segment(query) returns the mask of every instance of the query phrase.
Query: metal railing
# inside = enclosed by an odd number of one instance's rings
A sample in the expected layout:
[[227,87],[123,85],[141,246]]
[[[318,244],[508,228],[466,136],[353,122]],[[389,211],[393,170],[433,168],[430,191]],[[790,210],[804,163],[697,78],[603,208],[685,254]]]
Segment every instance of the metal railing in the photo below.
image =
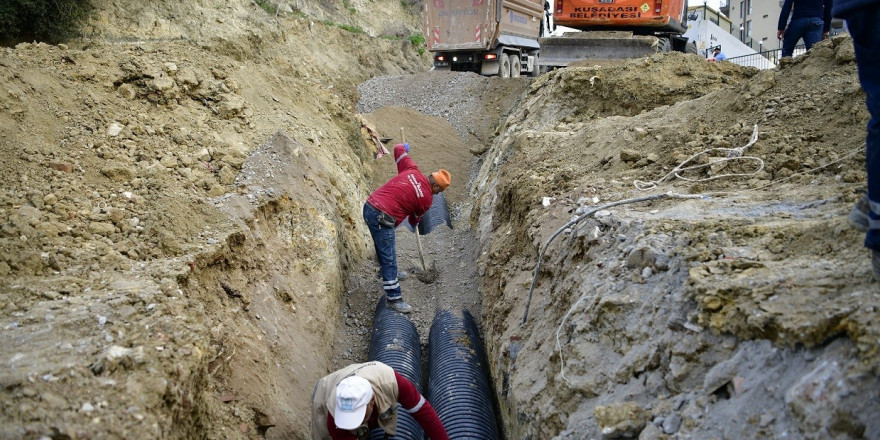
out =
[[[781,55],[781,49],[775,49],[771,50],[763,51],[753,54],[728,58],[727,61],[743,66],[755,67],[761,69],[769,69],[778,66]],[[803,45],[799,45],[794,48],[793,57],[796,57],[805,53],[807,48]]]

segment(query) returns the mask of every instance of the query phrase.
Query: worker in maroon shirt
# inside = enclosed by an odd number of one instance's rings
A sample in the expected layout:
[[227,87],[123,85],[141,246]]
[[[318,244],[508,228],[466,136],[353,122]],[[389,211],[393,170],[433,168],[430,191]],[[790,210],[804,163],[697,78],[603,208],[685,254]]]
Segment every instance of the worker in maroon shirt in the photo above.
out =
[[371,194],[364,205],[363,216],[372,236],[380,265],[384,292],[386,296],[388,307],[402,313],[411,313],[412,307],[403,300],[398,275],[395,236],[395,228],[404,221],[408,221],[414,228],[431,206],[434,194],[438,194],[447,188],[450,183],[450,175],[448,171],[441,169],[429,175],[423,175],[415,163],[408,155],[409,145],[404,143],[394,146],[394,155],[399,173]]
[[367,438],[371,430],[380,426],[389,437],[396,434],[398,402],[403,410],[411,414],[431,440],[449,440],[448,435],[431,404],[418,392],[413,383],[383,363],[374,361],[360,364],[354,364],[323,377],[316,384],[312,399],[312,416],[311,427],[313,440],[354,440]]

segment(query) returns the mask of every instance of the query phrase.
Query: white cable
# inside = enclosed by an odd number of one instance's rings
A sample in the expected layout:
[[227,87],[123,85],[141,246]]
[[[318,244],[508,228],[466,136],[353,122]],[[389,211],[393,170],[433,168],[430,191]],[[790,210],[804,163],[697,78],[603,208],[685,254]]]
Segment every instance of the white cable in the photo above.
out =
[[[655,181],[647,181],[635,180],[633,183],[637,189],[644,191],[656,188],[659,184],[668,180],[673,176],[686,181],[693,182],[700,182],[713,180],[726,177],[743,176],[752,176],[763,170],[764,166],[764,161],[759,158],[751,156],[743,156],[744,151],[756,143],[758,139],[758,125],[754,124],[753,133],[749,141],[745,146],[736,148],[712,148],[701,151],[691,156],[676,167],[666,175],[660,179]],[[735,161],[738,160],[754,161],[758,163],[758,168],[750,173],[736,173],[724,174],[703,178],[695,179],[682,176],[681,173],[688,171],[709,167],[722,162]],[[714,151],[721,151],[727,153],[725,158],[706,164],[693,165],[685,167],[685,165],[702,155]]]
[[560,374],[563,379],[567,382],[569,382],[565,374],[565,369],[564,358],[562,348],[560,341],[560,333],[564,324],[570,315],[576,308],[586,297],[586,293],[579,298],[576,302],[568,311],[565,315],[556,332],[556,347],[559,353],[560,359]]

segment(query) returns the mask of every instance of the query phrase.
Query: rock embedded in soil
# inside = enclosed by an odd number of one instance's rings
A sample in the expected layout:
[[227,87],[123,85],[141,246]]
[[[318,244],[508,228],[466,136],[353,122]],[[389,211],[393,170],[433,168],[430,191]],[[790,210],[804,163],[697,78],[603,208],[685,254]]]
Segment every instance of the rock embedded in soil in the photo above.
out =
[[603,439],[634,438],[638,436],[647,423],[651,415],[638,404],[634,402],[619,402],[594,408],[593,413],[599,426]]
[[101,168],[101,173],[110,179],[117,182],[127,182],[131,180],[135,177],[135,171],[125,166],[119,165],[109,165]]

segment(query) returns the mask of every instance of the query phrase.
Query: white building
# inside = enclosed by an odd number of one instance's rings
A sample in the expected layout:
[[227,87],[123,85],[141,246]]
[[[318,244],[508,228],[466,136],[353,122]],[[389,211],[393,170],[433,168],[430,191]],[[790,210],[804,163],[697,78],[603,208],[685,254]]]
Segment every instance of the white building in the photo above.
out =
[[684,35],[696,44],[698,52],[706,58],[714,47],[721,46],[722,52],[729,58],[751,55],[756,55],[756,51],[743,43],[736,37],[730,33],[731,21],[717,10],[704,5],[688,7],[688,29]]

